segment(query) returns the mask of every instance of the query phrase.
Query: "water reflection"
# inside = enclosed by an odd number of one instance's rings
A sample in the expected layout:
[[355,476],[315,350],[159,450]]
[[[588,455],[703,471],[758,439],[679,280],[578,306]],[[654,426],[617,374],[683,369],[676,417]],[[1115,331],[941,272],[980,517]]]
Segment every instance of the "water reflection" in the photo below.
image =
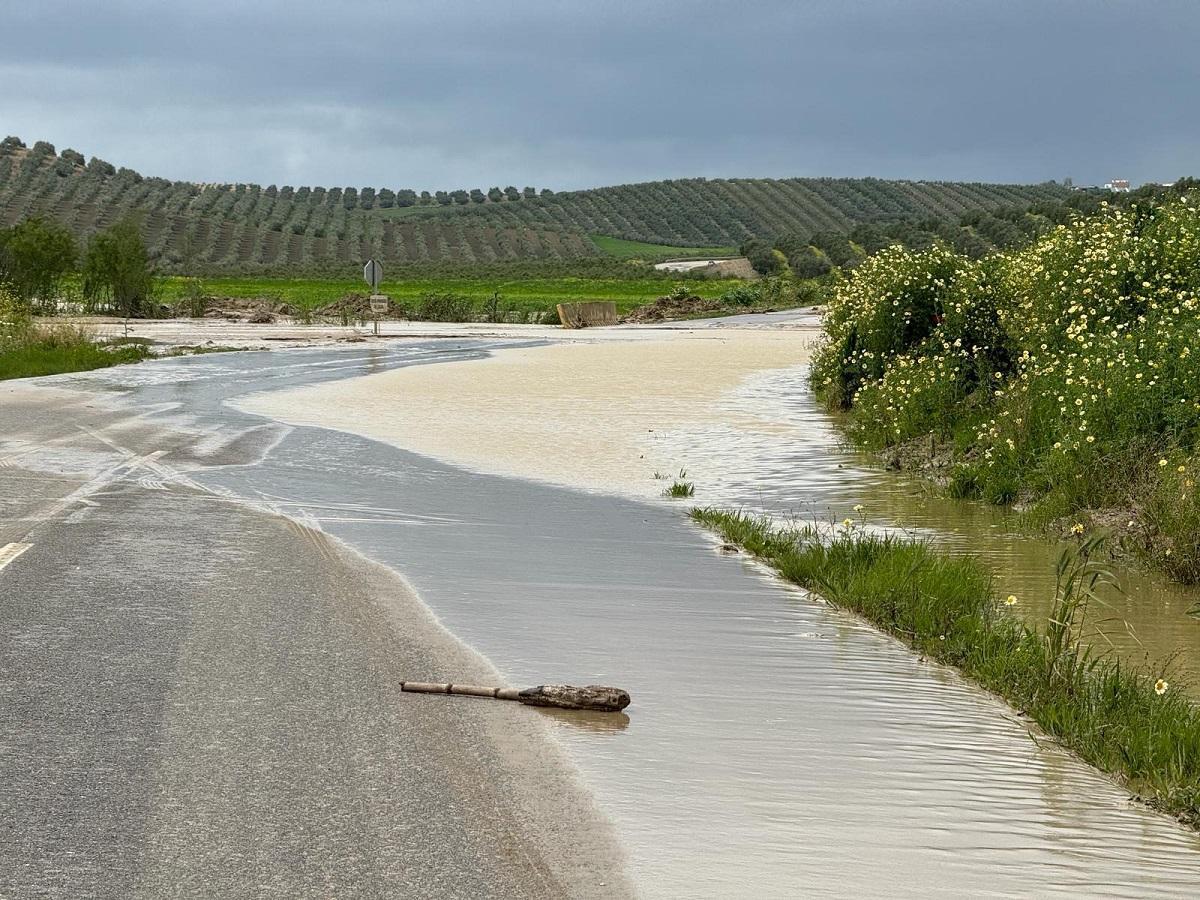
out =
[[630,725],[631,719],[625,712],[607,713],[588,711],[578,711],[549,708],[537,708],[538,712],[553,726],[568,730],[572,729],[595,735],[614,734],[625,731]]

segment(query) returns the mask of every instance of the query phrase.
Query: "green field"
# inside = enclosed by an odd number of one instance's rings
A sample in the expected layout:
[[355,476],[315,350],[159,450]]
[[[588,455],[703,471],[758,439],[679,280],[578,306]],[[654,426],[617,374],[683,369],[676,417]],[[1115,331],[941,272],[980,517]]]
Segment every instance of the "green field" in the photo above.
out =
[[604,235],[593,234],[589,236],[592,242],[607,255],[624,259],[662,259],[684,257],[725,257],[738,255],[735,247],[691,247],[673,246],[621,239]]
[[[556,303],[590,300],[612,300],[622,313],[669,293],[673,283],[660,278],[618,279],[557,277],[511,280],[464,278],[424,278],[383,282],[381,291],[398,301],[414,301],[429,293],[455,293],[480,303],[498,291],[510,308],[537,312],[552,309]],[[218,278],[203,279],[199,285],[206,296],[255,299],[259,298],[289,303],[304,309],[315,309],[351,293],[367,293],[367,286],[359,279]],[[687,282],[689,292],[707,298],[716,297],[741,282],[735,278]],[[160,281],[160,296],[163,302],[172,304],[187,296],[189,279],[169,277]]]

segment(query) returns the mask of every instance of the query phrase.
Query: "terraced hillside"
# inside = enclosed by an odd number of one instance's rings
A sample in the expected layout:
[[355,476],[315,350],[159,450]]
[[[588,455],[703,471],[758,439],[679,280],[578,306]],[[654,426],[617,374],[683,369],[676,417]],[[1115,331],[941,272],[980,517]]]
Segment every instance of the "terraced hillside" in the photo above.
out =
[[736,245],[748,238],[849,230],[861,223],[934,220],[953,221],[968,211],[1027,205],[1039,201],[1064,199],[1071,191],[1055,183],[1036,185],[1003,185],[972,183],[885,181],[876,179],[795,178],[791,179],[694,179],[644,183],[541,196],[521,203],[494,203],[457,211],[466,221],[514,227],[557,227],[656,243]]
[[958,219],[963,213],[1064,198],[1068,189],[1052,184],[1026,186],[827,179],[665,181],[556,194],[516,188],[428,193],[405,189],[282,187],[245,184],[204,185],[150,177],[41,142],[28,147],[13,137],[0,143],[0,227],[35,214],[58,219],[83,238],[133,212],[141,216],[146,239],[161,268],[171,271],[253,274],[275,272],[345,272],[370,255],[401,264],[455,263],[466,264],[629,256],[631,246],[643,257],[689,252],[709,255],[753,237],[851,230],[857,223]]

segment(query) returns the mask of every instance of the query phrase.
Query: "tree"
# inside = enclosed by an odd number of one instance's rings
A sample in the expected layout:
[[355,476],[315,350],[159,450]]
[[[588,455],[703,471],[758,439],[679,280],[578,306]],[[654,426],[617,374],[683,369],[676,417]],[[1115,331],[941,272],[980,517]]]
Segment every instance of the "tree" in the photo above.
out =
[[[410,207],[416,205],[417,201],[417,193],[412,189],[401,189],[396,191],[396,205],[402,207]],[[425,195],[427,198],[427,191]]]
[[116,168],[111,164],[97,157],[93,156],[89,162],[87,168],[91,172],[106,177],[112,176],[116,174]]
[[522,194],[525,199],[533,199],[537,196],[537,192],[535,188],[531,186],[527,186],[523,188]]
[[142,317],[150,312],[154,284],[147,251],[140,232],[139,222],[132,218],[127,218],[94,236],[88,246],[83,269],[84,283],[84,295],[90,302],[110,305],[120,314],[126,317]]
[[504,199],[504,195],[499,187],[495,186],[488,190],[487,197],[492,202],[500,202]]
[[392,189],[386,188],[380,188],[377,194],[377,203],[379,207],[384,209],[391,208],[395,205],[396,199],[396,193]]
[[789,265],[794,275],[800,279],[810,279],[819,277],[828,273],[831,269],[830,261],[811,246],[806,245],[789,255]]
[[478,203],[483,203],[486,198],[484,194],[480,189],[476,188],[471,190],[469,195],[471,202]]
[[753,239],[746,242],[740,247],[742,255],[746,257],[755,271],[762,275],[770,275],[779,273],[784,267],[786,263],[785,258],[773,248],[769,242],[761,240]]
[[78,256],[75,240],[69,231],[58,223],[34,216],[8,229],[0,229],[0,282],[8,283],[17,300],[32,308],[35,298],[44,311],[53,313],[62,279],[75,268]]

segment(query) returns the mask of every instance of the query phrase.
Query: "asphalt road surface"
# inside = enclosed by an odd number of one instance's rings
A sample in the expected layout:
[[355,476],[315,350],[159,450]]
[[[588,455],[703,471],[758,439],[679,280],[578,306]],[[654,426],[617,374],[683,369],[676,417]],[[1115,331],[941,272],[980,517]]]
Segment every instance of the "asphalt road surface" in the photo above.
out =
[[0,386],[0,549],[0,625],[0,897],[613,897],[629,894],[617,841],[534,711],[511,703],[401,694],[401,679],[497,681],[491,666],[441,627],[400,578],[311,529],[205,488],[187,476],[188,466],[247,464],[236,445],[209,452],[203,432],[148,423],[136,411],[108,408],[90,395],[9,383]]

